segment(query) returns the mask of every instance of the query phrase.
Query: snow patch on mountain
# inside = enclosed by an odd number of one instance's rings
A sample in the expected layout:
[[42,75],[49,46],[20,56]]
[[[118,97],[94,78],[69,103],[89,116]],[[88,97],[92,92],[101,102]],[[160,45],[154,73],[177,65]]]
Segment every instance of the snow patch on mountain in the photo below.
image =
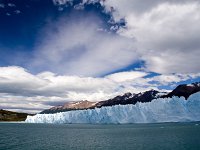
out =
[[165,98],[164,99],[160,98],[148,103],[138,103],[135,105],[129,104],[131,105],[114,105],[116,106],[98,108],[85,110],[81,110],[64,112],[53,114],[38,114],[34,116],[28,116],[25,122],[30,123],[56,123],[60,124],[75,123],[81,123],[104,124],[113,124],[136,123],[145,123],[168,122],[179,122],[196,121],[200,121],[200,91],[190,96],[187,101],[184,97],[178,98],[179,97]]

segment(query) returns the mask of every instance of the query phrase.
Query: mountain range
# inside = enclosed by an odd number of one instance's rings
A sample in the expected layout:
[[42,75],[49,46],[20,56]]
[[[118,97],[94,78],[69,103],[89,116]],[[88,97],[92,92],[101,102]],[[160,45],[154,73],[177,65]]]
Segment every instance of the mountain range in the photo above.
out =
[[56,106],[46,110],[43,111],[39,114],[50,114],[75,110],[81,110],[92,109],[110,106],[119,105],[123,105],[134,104],[134,105],[138,102],[145,103],[150,102],[153,100],[160,98],[171,98],[174,96],[180,97],[184,97],[186,101],[189,97],[189,96],[200,91],[200,82],[196,82],[196,83],[189,84],[185,84],[179,85],[171,92],[167,93],[168,92],[160,92],[155,90],[151,90],[144,92],[136,94],[134,93],[126,93],[123,95],[114,97],[114,98],[97,102],[91,102],[87,100],[80,101],[76,102],[68,102],[61,106]]

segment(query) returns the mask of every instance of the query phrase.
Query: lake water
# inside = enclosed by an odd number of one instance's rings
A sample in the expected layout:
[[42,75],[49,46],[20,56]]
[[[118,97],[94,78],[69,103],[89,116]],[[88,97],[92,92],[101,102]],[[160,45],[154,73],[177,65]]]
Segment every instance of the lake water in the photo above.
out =
[[172,123],[150,124],[141,124],[119,125],[98,125],[76,124],[61,125],[45,124],[36,124],[14,123],[0,123],[0,150],[145,150],[143,149],[152,150],[200,150],[200,122],[196,123]]

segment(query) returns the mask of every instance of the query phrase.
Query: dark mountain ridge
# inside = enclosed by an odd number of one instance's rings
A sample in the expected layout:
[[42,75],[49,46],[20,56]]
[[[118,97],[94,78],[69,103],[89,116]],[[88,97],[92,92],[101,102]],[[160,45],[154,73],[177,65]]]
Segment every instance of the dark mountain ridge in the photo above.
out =
[[102,101],[96,102],[90,102],[86,100],[83,101],[67,103],[62,106],[56,106],[46,110],[42,111],[41,114],[45,114],[52,113],[62,112],[74,110],[78,110],[91,109],[105,107],[116,105],[120,105],[135,104],[138,102],[145,103],[150,102],[155,99],[162,98],[170,98],[174,96],[178,96],[179,97],[183,96],[186,100],[190,97],[189,96],[195,93],[200,91],[200,82],[195,82],[197,83],[187,84],[183,84],[176,87],[173,91],[168,93],[164,92],[160,92],[155,90],[151,90],[141,93],[136,94],[134,93],[126,93],[123,95],[114,97],[114,98]]
[[117,96],[112,99],[107,100],[98,102],[95,106],[95,107],[99,108],[107,106],[119,105],[136,104],[138,102],[143,102],[141,103],[150,102],[154,99],[157,98],[157,95],[159,92],[155,90],[149,90],[151,91],[147,91],[143,93],[133,94],[129,93],[125,93],[125,94],[121,96]]
[[186,101],[189,97],[189,96],[195,93],[200,91],[200,82],[195,82],[197,83],[187,84],[183,84],[178,86],[171,92],[166,95],[161,96],[161,98],[173,98],[171,97],[176,96],[181,97],[181,96],[185,97]]

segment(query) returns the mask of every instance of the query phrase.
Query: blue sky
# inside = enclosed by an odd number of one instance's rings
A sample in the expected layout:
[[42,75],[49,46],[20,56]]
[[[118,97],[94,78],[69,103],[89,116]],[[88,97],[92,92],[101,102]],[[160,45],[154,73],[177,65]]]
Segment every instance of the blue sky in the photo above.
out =
[[199,42],[200,38],[200,2],[197,0],[176,0],[172,1],[152,0],[148,1],[134,0],[23,0],[0,0],[0,99],[1,103],[0,108],[21,111],[27,111],[34,112],[51,107],[50,103],[56,104],[68,101],[75,101],[85,99],[96,101],[109,98],[125,92],[141,92],[149,89],[164,90],[172,90],[177,84],[196,82],[200,81],[200,65],[199,67],[200,46]]
[[[66,23],[70,23],[71,21],[80,20],[80,18],[87,17],[93,15],[98,18],[102,21],[101,26],[108,29],[111,26],[107,23],[110,18],[110,14],[106,14],[101,11],[102,7],[96,5],[89,5],[83,10],[77,10],[72,7],[75,5],[68,7],[64,7],[62,11],[59,11],[60,7],[54,5],[53,1],[49,0],[41,1],[22,0],[18,1],[1,1],[0,14],[0,19],[3,21],[0,25],[0,41],[1,41],[0,45],[3,50],[0,51],[1,56],[4,56],[0,63],[1,66],[12,65],[17,65],[27,67],[24,61],[20,61],[18,60],[14,61],[16,56],[10,55],[11,53],[20,57],[21,55],[29,58],[33,57],[33,54],[35,50],[35,47],[42,38],[47,38],[43,36],[43,30],[48,26],[54,26],[51,28],[57,28],[56,24],[60,18],[65,18]],[[30,71],[34,70],[30,67]]]

